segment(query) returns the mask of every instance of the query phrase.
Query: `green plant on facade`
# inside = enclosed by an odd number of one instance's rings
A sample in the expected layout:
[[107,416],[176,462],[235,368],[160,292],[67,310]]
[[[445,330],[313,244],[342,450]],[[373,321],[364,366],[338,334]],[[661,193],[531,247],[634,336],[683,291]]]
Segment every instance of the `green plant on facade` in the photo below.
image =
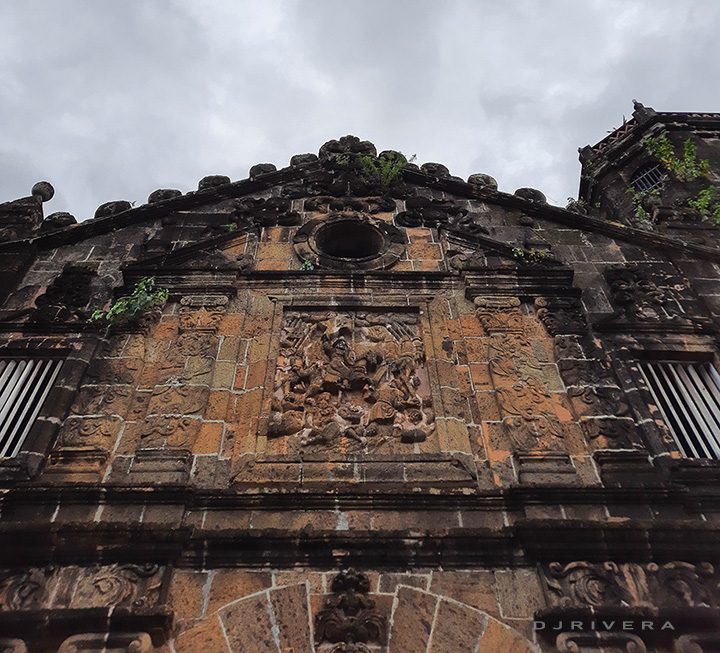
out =
[[697,198],[688,200],[688,206],[703,216],[711,218],[716,224],[720,224],[720,192],[715,186],[711,186],[699,192]]
[[130,296],[121,298],[114,302],[108,311],[95,310],[87,321],[91,323],[104,322],[111,326],[122,324],[130,324],[138,320],[150,310],[163,306],[168,299],[169,293],[168,289],[156,287],[154,277],[143,277],[135,286]]
[[344,167],[349,166],[351,159],[350,154],[340,154],[335,156],[335,162],[339,165]]
[[652,197],[660,197],[663,188],[662,187],[644,191],[638,191],[631,187],[626,190],[626,192],[631,195],[631,199],[634,213],[638,219],[650,222],[652,221],[652,215],[643,207],[643,201]]
[[311,259],[307,259],[302,262],[302,263],[300,267],[300,270],[305,271],[311,271],[315,269],[315,263],[316,262]]
[[379,157],[375,157],[364,155],[358,156],[358,161],[360,169],[360,173],[366,183],[379,185],[381,189],[386,190],[390,188],[400,180],[403,169],[407,163],[406,157],[401,152],[388,152],[385,156]]
[[512,248],[512,257],[522,264],[531,265],[539,265],[548,261],[548,254],[544,251],[532,248],[528,250],[518,247]]
[[[387,191],[402,179],[402,170],[409,161],[402,153],[395,151],[388,151],[377,157],[369,155],[344,153],[335,155],[334,162],[341,167],[355,170],[366,184],[379,187],[383,192]],[[414,154],[411,160],[415,159]]]
[[646,149],[657,158],[666,170],[682,181],[691,181],[705,175],[709,168],[709,162],[704,159],[698,159],[695,146],[689,138],[684,142],[682,157],[677,156],[673,145],[667,135],[656,137],[648,137],[644,142]]

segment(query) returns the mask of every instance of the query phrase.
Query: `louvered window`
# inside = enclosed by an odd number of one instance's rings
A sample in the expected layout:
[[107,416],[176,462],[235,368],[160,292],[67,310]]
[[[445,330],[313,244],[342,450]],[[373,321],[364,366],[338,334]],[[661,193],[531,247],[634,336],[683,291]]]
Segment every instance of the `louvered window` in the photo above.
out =
[[659,408],[663,418],[681,451],[688,457],[720,459],[720,376],[711,363],[645,362],[640,364],[640,368]]
[[62,360],[46,358],[0,358],[0,457],[13,457],[19,452],[62,366]]

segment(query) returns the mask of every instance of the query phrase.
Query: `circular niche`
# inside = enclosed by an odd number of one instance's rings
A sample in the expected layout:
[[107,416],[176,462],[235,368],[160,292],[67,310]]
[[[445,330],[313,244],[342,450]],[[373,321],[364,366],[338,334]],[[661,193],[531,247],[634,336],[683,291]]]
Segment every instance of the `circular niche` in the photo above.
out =
[[378,220],[373,220],[360,215],[344,215],[331,215],[325,220],[313,220],[307,223],[295,234],[294,241],[295,251],[302,261],[312,260],[320,267],[336,269],[357,270],[371,270],[388,268],[401,258],[404,252],[405,239],[401,231],[393,226]]

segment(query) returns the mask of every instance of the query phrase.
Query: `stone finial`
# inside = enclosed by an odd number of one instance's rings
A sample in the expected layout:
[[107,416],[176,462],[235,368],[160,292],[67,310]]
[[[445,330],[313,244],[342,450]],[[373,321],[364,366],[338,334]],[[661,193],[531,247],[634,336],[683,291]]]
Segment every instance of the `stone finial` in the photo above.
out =
[[547,200],[545,195],[540,191],[536,189],[532,188],[520,188],[515,191],[514,195],[524,199],[529,200],[535,202],[539,204],[547,204]]
[[633,117],[637,122],[642,122],[658,114],[652,107],[646,107],[641,103],[634,99],[633,100],[633,107],[634,105]]
[[278,169],[274,164],[270,163],[259,163],[252,166],[249,171],[249,177],[252,179],[264,174],[274,172]]
[[55,191],[53,186],[49,182],[45,181],[39,181],[32,186],[31,193],[34,196],[39,196],[43,202],[49,201],[54,195]]
[[450,175],[448,168],[442,164],[432,162],[428,162],[421,165],[420,169],[422,173],[439,178],[448,178]]
[[56,212],[47,216],[40,225],[40,233],[51,231],[75,224],[77,223],[76,218],[71,214],[67,212]]
[[182,195],[182,191],[175,189],[157,189],[151,193],[148,197],[148,204],[156,203],[178,197]]
[[223,175],[211,175],[202,178],[198,183],[198,190],[204,190],[215,187],[225,185],[231,183],[230,177]]
[[318,159],[317,155],[310,153],[304,154],[297,154],[292,156],[290,160],[290,165],[293,166],[309,163],[319,160]]
[[489,188],[493,190],[497,190],[498,186],[497,181],[491,176],[486,174],[480,173],[475,173],[468,176],[467,183],[478,187]]
[[105,217],[126,211],[131,209],[132,205],[129,201],[123,200],[118,200],[105,203],[99,206],[94,215],[95,218]]

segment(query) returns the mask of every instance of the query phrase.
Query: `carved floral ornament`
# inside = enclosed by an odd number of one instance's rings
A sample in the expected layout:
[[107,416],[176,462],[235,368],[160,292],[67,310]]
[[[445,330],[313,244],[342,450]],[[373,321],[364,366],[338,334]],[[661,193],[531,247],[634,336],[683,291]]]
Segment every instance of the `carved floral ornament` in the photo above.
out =
[[276,371],[271,415],[267,433],[270,438],[290,437],[304,447],[337,447],[341,444],[376,451],[386,443],[397,441],[404,443],[423,442],[434,430],[435,426],[422,341],[419,334],[418,315],[410,313],[378,313],[360,311],[329,313],[286,313],[280,340],[280,352]]

